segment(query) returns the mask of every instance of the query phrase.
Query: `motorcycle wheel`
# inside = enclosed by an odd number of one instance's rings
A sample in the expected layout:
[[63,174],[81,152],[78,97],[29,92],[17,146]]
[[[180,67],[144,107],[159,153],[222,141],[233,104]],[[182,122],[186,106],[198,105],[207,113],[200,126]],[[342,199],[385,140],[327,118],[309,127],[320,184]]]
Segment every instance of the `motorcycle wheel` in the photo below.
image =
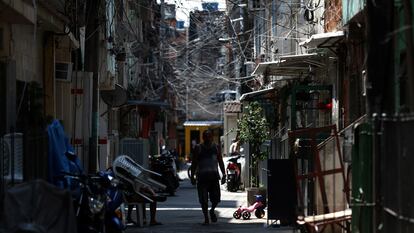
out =
[[251,213],[246,211],[245,210],[242,214],[243,219],[246,220],[250,219],[251,215]]
[[255,215],[258,219],[259,217],[259,219],[264,217],[265,215],[265,211],[261,208],[257,209],[256,208]]
[[[190,165],[187,171],[188,178],[191,180],[191,165]],[[197,175],[195,173],[194,177],[195,181],[197,179]]]
[[235,183],[234,183],[232,188],[232,192],[237,192],[238,190],[238,185]]
[[236,219],[240,219],[241,217],[241,215],[239,211],[235,211],[233,214],[233,217]]
[[176,183],[176,179],[171,172],[166,174],[162,174],[166,177],[164,177],[164,182],[163,182],[167,187],[167,192],[172,196],[176,195],[175,194],[176,188],[177,188]]
[[231,182],[227,182],[227,190],[230,192],[232,192],[233,189],[232,184]]
[[189,179],[191,179],[191,164],[188,168],[187,173]]
[[235,192],[239,189],[238,188],[234,179],[235,178],[229,175],[230,176],[227,182],[227,190],[230,192]]

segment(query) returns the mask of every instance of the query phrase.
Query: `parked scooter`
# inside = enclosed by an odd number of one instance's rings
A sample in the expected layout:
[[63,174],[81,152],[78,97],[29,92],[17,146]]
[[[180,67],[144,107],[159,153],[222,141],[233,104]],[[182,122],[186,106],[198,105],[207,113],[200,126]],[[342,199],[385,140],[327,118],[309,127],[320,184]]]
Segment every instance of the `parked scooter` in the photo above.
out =
[[73,151],[67,151],[65,154],[67,159],[70,161],[69,165],[74,167],[68,172],[61,172],[60,178],[64,184],[65,188],[71,191],[74,204],[75,216],[76,214],[78,232],[93,233],[99,233],[104,232],[104,223],[105,211],[104,211],[107,198],[106,193],[107,188],[110,186],[110,182],[98,173],[93,175],[85,175],[83,172],[76,155]]
[[112,169],[109,169],[105,172],[100,172],[99,174],[106,179],[111,183],[106,192],[107,196],[107,199],[105,211],[105,227],[106,233],[121,233],[125,230],[126,226],[124,203],[124,197],[123,192],[128,191],[126,187],[129,187],[120,180],[116,178],[114,173],[113,173]]
[[[120,181],[114,177],[114,173],[110,169],[106,171],[101,171],[94,175],[85,175],[82,173],[63,173],[63,178],[67,180],[71,180],[69,188],[72,192],[75,208],[75,213],[77,218],[78,228],[78,232],[95,232],[118,233],[122,233],[125,228],[125,223],[122,204],[124,201]],[[70,152],[66,152],[66,157],[72,162],[76,159],[76,155]],[[80,166],[77,170],[81,171]]]
[[228,161],[229,162],[226,168],[227,184],[227,190],[231,192],[235,192],[239,190],[241,185],[241,165],[242,164],[237,161],[243,156],[239,154],[235,157],[230,158]]
[[70,179],[78,182],[79,186],[72,191],[74,203],[76,218],[77,218],[78,232],[93,233],[99,233],[104,232],[105,206],[107,198],[106,193],[107,188],[109,185],[105,179],[101,176],[97,175],[80,175],[67,173],[63,173],[65,179]]
[[164,149],[160,155],[149,156],[150,165],[150,169],[155,172],[161,174],[161,177],[156,175],[152,176],[153,179],[165,185],[166,186],[166,190],[170,195],[174,195],[176,190],[179,186],[179,179],[177,174],[176,165],[174,158],[169,151]]

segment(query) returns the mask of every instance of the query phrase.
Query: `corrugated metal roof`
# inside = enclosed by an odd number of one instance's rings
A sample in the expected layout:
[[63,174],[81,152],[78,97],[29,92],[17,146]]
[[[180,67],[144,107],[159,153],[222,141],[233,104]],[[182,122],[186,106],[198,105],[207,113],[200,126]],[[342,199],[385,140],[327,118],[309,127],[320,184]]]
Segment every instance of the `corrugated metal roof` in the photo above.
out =
[[308,39],[298,44],[302,46],[310,48],[329,48],[337,45],[344,37],[344,32],[342,31],[338,31],[336,32],[332,32],[316,34],[313,35]]
[[273,87],[272,88],[261,90],[245,93],[240,97],[240,101],[250,100],[251,99],[260,95],[263,95],[271,92],[275,92],[277,88]]
[[[296,76],[304,73],[308,73],[310,67],[321,67],[325,66],[322,55],[316,53],[308,54],[294,55],[284,56],[280,57],[278,61],[265,62],[259,63],[251,75],[259,75],[264,74],[264,75],[287,76]],[[285,80],[284,78],[279,80]]]
[[183,125],[186,126],[219,126],[223,124],[223,121],[185,121]]

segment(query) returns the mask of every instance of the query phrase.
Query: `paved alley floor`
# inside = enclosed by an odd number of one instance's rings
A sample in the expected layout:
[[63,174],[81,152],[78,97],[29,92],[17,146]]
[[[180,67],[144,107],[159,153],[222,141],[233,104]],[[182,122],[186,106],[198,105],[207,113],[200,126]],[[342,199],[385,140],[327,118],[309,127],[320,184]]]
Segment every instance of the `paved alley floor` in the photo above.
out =
[[[131,226],[125,231],[128,233],[138,233],[142,232],[155,233],[166,233],[174,232],[178,233],[191,232],[229,233],[233,232],[242,233],[247,232],[251,233],[266,232],[296,233],[297,231],[292,228],[278,227],[273,227],[266,217],[262,219],[257,219],[253,213],[250,220],[235,219],[232,217],[233,213],[240,205],[245,206],[247,202],[246,192],[226,192],[225,185],[221,186],[221,194],[222,198],[221,202],[216,210],[218,214],[218,222],[210,224],[206,226],[202,225],[203,219],[203,215],[197,197],[196,187],[192,185],[184,173],[180,173],[180,177],[186,178],[180,182],[180,187],[177,191],[175,196],[169,196],[165,202],[158,203],[157,214],[157,220],[163,224],[159,226],[151,226],[146,225],[142,227],[135,227]],[[147,206],[146,216],[149,222],[149,211]]]

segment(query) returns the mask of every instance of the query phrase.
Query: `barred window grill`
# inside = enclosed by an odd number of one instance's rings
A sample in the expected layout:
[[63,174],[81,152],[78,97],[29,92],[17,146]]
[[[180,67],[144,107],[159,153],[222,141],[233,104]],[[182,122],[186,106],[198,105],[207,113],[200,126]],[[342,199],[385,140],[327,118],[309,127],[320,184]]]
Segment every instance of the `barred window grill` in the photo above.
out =
[[121,139],[120,143],[119,154],[122,155],[127,155],[130,157],[137,163],[144,167],[148,167],[148,155],[150,154],[149,149],[149,144],[148,140],[131,138],[123,138],[125,139]]
[[16,182],[23,182],[23,133],[13,133],[9,134],[3,136],[0,144],[1,146],[2,173],[2,177],[7,183],[11,182],[12,184]]

